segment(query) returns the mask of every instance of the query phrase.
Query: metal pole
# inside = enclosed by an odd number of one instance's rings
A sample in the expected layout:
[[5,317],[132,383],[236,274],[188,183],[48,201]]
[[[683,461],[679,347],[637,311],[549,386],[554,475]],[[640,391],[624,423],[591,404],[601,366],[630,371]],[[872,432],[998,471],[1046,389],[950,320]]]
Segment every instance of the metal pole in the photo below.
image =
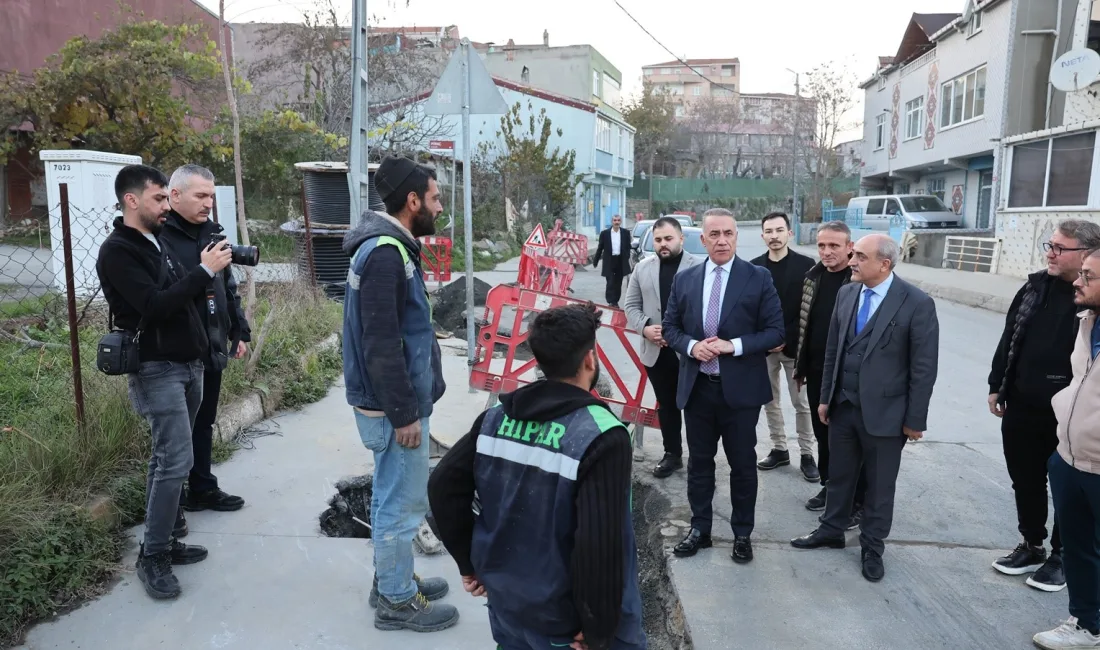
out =
[[80,360],[80,348],[78,328],[73,264],[69,196],[67,183],[61,183],[60,190],[61,224],[62,228],[68,318],[74,391],[77,420],[79,428],[83,431],[85,422],[85,409]]
[[457,157],[452,146],[452,178],[451,185],[452,189],[451,196],[451,213],[450,236],[452,243],[452,247],[455,240],[455,228],[456,216],[455,209],[456,189],[458,180],[457,173]]
[[795,224],[796,234],[800,229],[800,215],[798,195],[798,180],[797,176],[798,158],[798,142],[799,122],[801,110],[800,99],[800,78],[799,73],[795,72],[795,117],[792,129],[792,220]]
[[367,0],[353,0],[353,23],[352,32],[353,56],[351,76],[352,88],[351,127],[351,139],[349,143],[349,157],[348,180],[350,196],[350,223],[352,228],[356,227],[362,218],[362,204],[366,186],[368,151],[366,132],[368,124],[368,105],[369,101],[367,59],[369,50],[367,26]]
[[[463,76],[463,135],[464,169],[463,179],[464,193],[464,249],[466,276],[466,288],[468,365],[471,370],[474,364],[475,344],[474,315],[474,296],[472,212],[471,167],[471,144],[470,121],[471,96],[469,59],[471,52],[468,39],[463,39],[461,46],[462,50]],[[470,392],[477,392],[471,387]]]

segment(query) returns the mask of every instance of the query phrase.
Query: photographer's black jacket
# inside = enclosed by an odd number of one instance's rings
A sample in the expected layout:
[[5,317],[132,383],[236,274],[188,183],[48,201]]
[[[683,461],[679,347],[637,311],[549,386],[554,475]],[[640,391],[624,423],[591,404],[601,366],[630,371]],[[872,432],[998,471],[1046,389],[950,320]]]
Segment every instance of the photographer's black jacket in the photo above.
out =
[[139,231],[124,224],[120,217],[115,219],[113,231],[100,247],[96,267],[104,296],[111,310],[116,328],[135,332],[142,316],[146,317],[146,327],[139,344],[141,361],[167,360],[185,363],[205,358],[207,353],[207,335],[195,308],[195,301],[213,281],[207,271],[197,265],[187,272],[180,262],[162,253],[154,243]]
[[[234,276],[230,266],[216,275],[208,290],[196,298],[196,308],[210,339],[209,353],[202,359],[208,370],[224,370],[229,355],[240,341],[247,342],[251,340],[249,325],[244,315]],[[221,233],[224,229],[220,224],[209,220],[201,224],[193,224],[187,221],[175,211],[171,211],[159,237],[161,243],[188,271],[197,268],[201,262],[201,251],[210,243],[212,235]],[[208,296],[212,296],[215,302],[213,316],[209,313]]]

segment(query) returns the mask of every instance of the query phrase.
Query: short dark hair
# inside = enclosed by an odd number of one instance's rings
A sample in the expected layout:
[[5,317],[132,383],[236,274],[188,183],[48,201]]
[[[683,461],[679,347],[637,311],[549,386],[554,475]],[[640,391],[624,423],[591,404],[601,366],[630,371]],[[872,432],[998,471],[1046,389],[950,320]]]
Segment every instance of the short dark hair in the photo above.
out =
[[419,198],[423,201],[428,190],[430,180],[437,180],[437,175],[435,169],[427,165],[417,164],[408,176],[395,191],[384,200],[387,212],[392,215],[399,214],[406,206],[409,192],[415,192]]
[[117,174],[114,185],[116,197],[121,208],[124,202],[124,196],[129,193],[140,194],[150,185],[157,187],[166,188],[170,182],[164,173],[157,169],[149,166],[137,164],[124,167]]
[[780,218],[783,219],[788,230],[790,229],[791,225],[790,219],[786,213],[778,211],[767,213],[761,220],[761,226],[763,227],[766,222],[772,220]]
[[527,339],[538,366],[546,378],[552,380],[565,380],[577,376],[585,355],[595,347],[597,331],[601,321],[601,313],[592,302],[577,303],[551,308],[539,314],[531,324]]
[[682,234],[682,226],[678,219],[666,216],[665,217],[658,218],[651,228],[654,230],[660,227],[670,226]]

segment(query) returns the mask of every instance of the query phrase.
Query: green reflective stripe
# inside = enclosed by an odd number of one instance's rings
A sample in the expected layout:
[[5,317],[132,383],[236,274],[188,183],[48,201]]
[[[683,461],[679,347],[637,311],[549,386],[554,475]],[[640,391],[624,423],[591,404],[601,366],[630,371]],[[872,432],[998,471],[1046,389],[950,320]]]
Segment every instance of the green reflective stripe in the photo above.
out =
[[[397,247],[401,255],[404,264],[408,265],[410,261],[409,253],[403,243],[391,236],[384,235],[379,237],[376,246],[385,245],[391,245]],[[425,295],[429,308],[429,316],[434,322],[434,306],[431,300],[430,294],[427,290],[425,282]]]
[[396,246],[399,250],[404,264],[408,264],[410,260],[408,252],[403,244],[395,238],[390,236],[379,236],[376,246],[385,245],[391,245]]
[[587,407],[590,414],[599,428],[602,434],[617,427],[624,427],[623,423],[609,411],[606,407],[598,405],[591,405]]

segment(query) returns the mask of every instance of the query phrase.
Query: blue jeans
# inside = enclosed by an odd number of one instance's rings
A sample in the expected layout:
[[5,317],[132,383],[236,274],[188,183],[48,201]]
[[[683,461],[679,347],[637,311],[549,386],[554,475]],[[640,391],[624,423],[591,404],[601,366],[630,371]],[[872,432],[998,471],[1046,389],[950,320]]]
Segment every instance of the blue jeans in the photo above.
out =
[[128,375],[129,396],[135,411],[148,422],[151,430],[152,448],[147,480],[147,498],[144,540],[144,552],[149,556],[169,550],[173,527],[179,506],[181,489],[193,465],[192,433],[195,419],[203,398],[203,364],[198,360],[188,363],[161,361],[142,362],[138,372]]
[[1085,472],[1072,467],[1056,452],[1048,460],[1048,471],[1057,525],[1060,531],[1065,575],[1069,597],[1069,613],[1077,618],[1080,626],[1095,632],[1100,626],[1100,553],[1097,549],[1100,542],[1100,475]]
[[380,594],[392,603],[401,603],[415,596],[417,588],[413,578],[413,540],[428,510],[427,486],[429,463],[429,418],[421,418],[421,443],[415,450],[400,446],[396,441],[394,428],[387,417],[368,417],[357,411],[355,417],[361,439],[365,447],[373,452],[375,468],[371,506],[371,522],[374,547],[374,566]]

